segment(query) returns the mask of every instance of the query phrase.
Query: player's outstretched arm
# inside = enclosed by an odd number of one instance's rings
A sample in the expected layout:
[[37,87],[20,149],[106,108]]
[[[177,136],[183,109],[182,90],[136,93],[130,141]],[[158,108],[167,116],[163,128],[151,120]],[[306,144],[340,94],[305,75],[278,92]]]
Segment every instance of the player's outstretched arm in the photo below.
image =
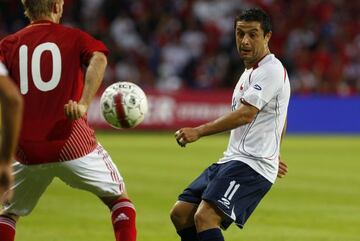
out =
[[185,127],[187,128],[182,128],[175,132],[175,137],[179,145],[184,147],[188,143],[193,142],[204,136],[215,134],[233,129],[246,124],[251,123],[257,114],[259,110],[255,107],[246,103],[242,103],[238,109],[223,116],[213,121],[204,124],[194,128]]
[[2,139],[0,153],[0,164],[7,164],[12,162],[13,158],[16,148],[21,125],[23,106],[23,100],[16,86],[8,77],[4,76],[0,76],[0,97],[1,105],[2,129],[1,133]]
[[[6,199],[2,196],[6,191],[10,189],[13,180],[11,163],[12,163],[17,145],[20,129],[22,117],[23,106],[23,102],[22,97],[14,83],[6,76],[0,76],[0,102],[2,107],[1,110],[2,123],[0,155],[0,204]],[[9,199],[9,196],[5,197]]]
[[64,106],[65,115],[69,118],[73,120],[77,119],[85,115],[90,104],[102,82],[105,71],[107,64],[107,59],[105,55],[101,52],[94,52],[90,60],[86,71],[83,92],[80,101],[78,102],[71,100]]
[[[280,158],[280,154],[279,156],[279,167],[277,177],[282,178],[286,175],[288,171],[288,167],[286,163]],[[280,147],[280,151],[281,149],[281,145],[286,133],[287,124],[287,120],[286,118],[285,122],[281,136]]]

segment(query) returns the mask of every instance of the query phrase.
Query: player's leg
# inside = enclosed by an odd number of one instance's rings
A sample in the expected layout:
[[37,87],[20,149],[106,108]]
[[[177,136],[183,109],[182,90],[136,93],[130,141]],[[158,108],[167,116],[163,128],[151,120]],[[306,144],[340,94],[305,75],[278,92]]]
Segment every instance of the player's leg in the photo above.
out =
[[108,206],[111,211],[111,217],[115,235],[117,241],[135,241],[137,232],[136,229],[136,210],[134,205],[127,194],[125,188],[120,196],[110,197],[100,197],[101,200]]
[[216,175],[211,181],[202,195],[203,200],[200,204],[195,216],[195,222],[198,233],[199,241],[223,241],[224,239],[220,229],[226,229],[234,222],[240,227],[242,227],[255,208],[263,197],[271,187],[271,183],[247,165],[238,161],[232,161],[221,165]]
[[198,207],[198,204],[191,203],[182,201],[177,201],[173,207],[170,213],[170,217],[173,224],[177,232],[183,241],[196,241],[197,239],[197,233],[194,221],[194,216]]
[[18,219],[18,216],[14,215],[7,214],[4,214],[0,215],[0,240],[3,241],[14,241],[15,239],[16,227],[16,223]]
[[195,214],[195,223],[198,234],[198,241],[224,241],[224,239],[220,229],[222,221],[226,218],[225,214],[223,213],[213,204],[204,200],[200,204],[196,213]]
[[173,223],[175,227],[177,232],[181,238],[182,241],[194,241],[198,240],[196,227],[194,221],[194,216],[202,199],[202,195],[208,184],[211,179],[216,175],[219,165],[214,164],[209,167],[196,178],[183,192],[179,197],[179,201],[175,203],[175,204],[171,211],[170,216]]
[[136,241],[136,211],[134,206],[127,194],[124,182],[117,168],[106,151],[105,151],[100,144],[95,150],[84,157],[71,161],[67,161],[59,164],[57,176],[67,184],[73,187],[89,191],[93,193],[97,196],[108,206],[111,211],[111,217],[115,235],[117,241]]
[[27,216],[33,209],[41,196],[53,179],[51,171],[51,164],[43,165],[36,165],[28,166],[15,162],[13,165],[13,171],[15,178],[13,188],[12,186],[13,195],[12,199],[4,205],[3,211],[0,215],[0,241],[14,241],[16,230],[16,224],[20,216]]

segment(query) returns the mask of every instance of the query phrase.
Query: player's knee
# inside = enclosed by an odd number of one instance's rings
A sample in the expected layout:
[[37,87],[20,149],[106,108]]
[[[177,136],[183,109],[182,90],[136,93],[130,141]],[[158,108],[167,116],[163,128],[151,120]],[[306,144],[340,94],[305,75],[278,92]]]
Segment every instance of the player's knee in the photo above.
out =
[[181,210],[181,209],[176,206],[175,206],[171,209],[170,214],[170,218],[172,222],[175,226],[176,227],[182,227],[186,225],[187,223],[187,218]]
[[100,197],[101,201],[107,206],[108,206],[110,210],[116,202],[117,203],[120,200],[125,199],[129,199],[127,200],[131,199],[126,195],[122,194],[122,195],[110,197]]
[[170,217],[171,221],[175,224],[179,223],[181,219],[181,213],[177,208],[175,205],[171,210],[170,213]]
[[196,227],[201,229],[205,227],[216,227],[220,226],[221,221],[221,217],[217,214],[215,210],[201,206],[196,212],[194,216],[194,220],[195,224]]
[[209,221],[209,217],[207,212],[203,210],[199,209],[195,214],[194,217],[194,221],[196,226],[203,225],[207,223]]

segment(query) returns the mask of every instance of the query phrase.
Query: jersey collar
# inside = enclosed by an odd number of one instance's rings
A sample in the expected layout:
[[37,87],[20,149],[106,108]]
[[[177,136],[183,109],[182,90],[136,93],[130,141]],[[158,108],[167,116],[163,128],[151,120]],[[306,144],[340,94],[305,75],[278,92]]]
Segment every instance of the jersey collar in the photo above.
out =
[[37,21],[33,21],[30,25],[45,24],[53,24],[55,23],[49,20],[35,20]]
[[265,55],[260,59],[256,62],[252,68],[253,70],[260,66],[264,61],[265,63],[265,60],[272,57],[274,55],[270,53],[270,54]]

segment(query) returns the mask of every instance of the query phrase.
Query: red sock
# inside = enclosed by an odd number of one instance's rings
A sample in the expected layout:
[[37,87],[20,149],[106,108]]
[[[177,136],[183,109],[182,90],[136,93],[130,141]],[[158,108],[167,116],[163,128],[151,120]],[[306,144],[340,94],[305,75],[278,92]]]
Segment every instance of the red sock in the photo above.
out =
[[135,208],[131,201],[127,199],[118,199],[114,204],[112,208],[112,221],[116,239],[116,241],[136,241],[136,223],[135,225],[136,213]]
[[15,232],[16,224],[14,220],[5,216],[0,216],[0,240],[3,241],[14,241],[15,237]]

